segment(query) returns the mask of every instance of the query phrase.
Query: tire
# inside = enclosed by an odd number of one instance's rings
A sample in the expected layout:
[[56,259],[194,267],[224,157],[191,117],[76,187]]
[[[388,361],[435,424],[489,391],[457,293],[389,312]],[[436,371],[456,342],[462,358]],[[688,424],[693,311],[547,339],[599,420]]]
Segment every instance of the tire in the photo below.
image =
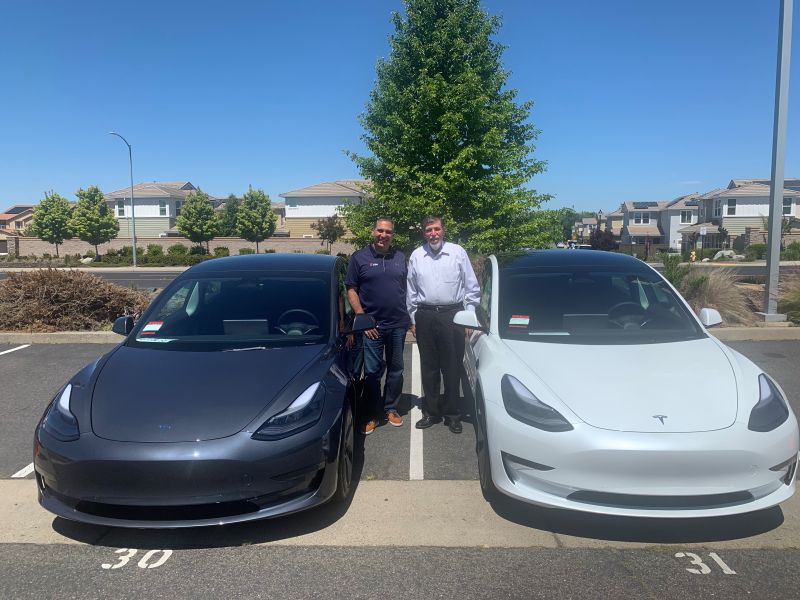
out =
[[354,458],[355,438],[354,418],[351,403],[346,401],[342,416],[342,424],[338,457],[337,462],[337,486],[333,498],[333,502],[345,502],[350,495],[352,488],[352,482]]
[[476,390],[475,399],[475,422],[476,444],[476,451],[478,462],[479,481],[482,493],[485,499],[490,502],[495,500],[499,497],[499,493],[493,482],[491,472],[491,459],[489,451],[485,412],[485,406],[480,390]]

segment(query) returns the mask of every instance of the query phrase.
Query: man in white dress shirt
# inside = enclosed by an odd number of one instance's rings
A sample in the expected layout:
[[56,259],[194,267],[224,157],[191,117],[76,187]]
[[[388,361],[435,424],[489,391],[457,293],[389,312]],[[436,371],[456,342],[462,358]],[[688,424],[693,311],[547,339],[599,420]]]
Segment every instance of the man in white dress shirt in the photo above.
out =
[[[421,225],[426,243],[411,254],[408,268],[407,307],[411,322],[411,330],[417,340],[421,361],[421,379],[425,401],[422,407],[424,417],[415,424],[417,428],[424,429],[444,420],[452,433],[462,433],[458,404],[460,395],[460,379],[465,346],[464,329],[452,323],[455,313],[462,309],[474,310],[480,300],[480,288],[467,253],[461,246],[444,240],[445,232],[443,220],[438,215],[424,218]],[[444,395],[440,396],[440,374],[444,381]]]

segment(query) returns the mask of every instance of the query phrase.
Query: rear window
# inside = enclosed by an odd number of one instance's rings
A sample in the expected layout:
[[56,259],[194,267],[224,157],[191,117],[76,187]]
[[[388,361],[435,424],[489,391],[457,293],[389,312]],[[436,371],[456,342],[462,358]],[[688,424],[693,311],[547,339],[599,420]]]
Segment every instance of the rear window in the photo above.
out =
[[501,338],[556,343],[589,344],[633,344],[669,342],[703,338],[705,334],[678,297],[660,275],[649,270],[633,271],[584,267],[543,267],[526,269],[508,269],[500,271],[499,324]]

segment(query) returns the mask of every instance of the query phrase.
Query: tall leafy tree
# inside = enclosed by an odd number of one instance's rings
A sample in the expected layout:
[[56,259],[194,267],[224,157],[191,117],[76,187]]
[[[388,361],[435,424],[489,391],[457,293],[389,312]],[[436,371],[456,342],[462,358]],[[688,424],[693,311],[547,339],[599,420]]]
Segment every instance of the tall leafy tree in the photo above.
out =
[[206,251],[208,251],[208,242],[217,235],[218,223],[209,195],[198,189],[187,195],[181,210],[181,214],[176,218],[176,226],[180,234],[197,244],[206,243]]
[[56,255],[58,258],[59,254],[58,246],[65,240],[73,238],[70,228],[70,215],[71,209],[68,201],[53,191],[45,193],[45,196],[35,208],[30,228],[30,234],[55,245]]
[[238,235],[237,228],[237,221],[238,211],[241,204],[242,200],[234,194],[230,194],[226,201],[219,217],[219,235],[224,236],[234,236]]
[[317,232],[320,237],[327,245],[328,252],[331,250],[332,244],[344,236],[346,232],[345,227],[338,215],[333,215],[319,220],[315,223],[311,223],[310,227]]
[[390,37],[391,55],[378,63],[376,83],[361,120],[365,133],[362,137],[372,155],[366,156],[350,153],[365,178],[371,180],[372,201],[345,206],[344,214],[359,243],[367,243],[374,220],[384,214],[395,219],[395,243],[406,247],[418,243],[423,238],[416,224],[428,212],[445,216],[448,236],[472,251],[483,252],[549,244],[532,225],[531,215],[547,197],[523,186],[545,166],[531,155],[538,132],[528,120],[532,102],[516,102],[517,91],[506,86],[509,74],[502,66],[503,47],[493,40],[501,21],[482,10],[479,0],[405,0],[405,15],[393,14],[395,33]]
[[115,238],[119,231],[119,224],[113,213],[105,202],[103,193],[97,186],[91,186],[85,190],[81,188],[76,193],[78,200],[70,219],[69,226],[73,235],[94,246],[96,256],[99,256],[98,245],[109,241]]
[[276,217],[271,208],[271,202],[269,196],[260,189],[254,190],[250,185],[248,190],[244,195],[238,211],[237,222],[237,229],[239,236],[248,241],[256,243],[256,252],[259,253],[259,243],[272,236],[276,227]]

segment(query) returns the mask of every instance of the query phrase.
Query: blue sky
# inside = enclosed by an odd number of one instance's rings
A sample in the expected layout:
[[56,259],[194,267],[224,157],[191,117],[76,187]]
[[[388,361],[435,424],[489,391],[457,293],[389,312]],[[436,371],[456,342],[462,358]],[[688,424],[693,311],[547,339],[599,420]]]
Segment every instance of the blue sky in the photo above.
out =
[[[279,193],[320,182],[360,176],[344,150],[364,151],[358,119],[373,86],[377,59],[387,56],[392,10],[402,10],[401,0],[169,2],[52,1],[3,3],[0,11],[0,210],[14,203],[37,203],[48,189],[72,199],[77,188],[95,184],[108,192],[128,185],[127,148],[107,131],[119,131],[133,144],[135,182],[189,180],[216,197],[243,193],[249,184],[263,189],[276,201]],[[613,209],[624,200],[662,200],[726,185],[731,178],[770,177],[779,0],[671,0],[667,2],[632,0],[483,0],[484,8],[504,19],[496,40],[508,46],[504,61],[520,99],[535,101],[530,120],[541,130],[535,156],[548,162],[547,172],[533,179],[529,186],[555,197],[547,207],[572,206],[579,210]],[[795,7],[786,176],[800,176],[800,6]]]

